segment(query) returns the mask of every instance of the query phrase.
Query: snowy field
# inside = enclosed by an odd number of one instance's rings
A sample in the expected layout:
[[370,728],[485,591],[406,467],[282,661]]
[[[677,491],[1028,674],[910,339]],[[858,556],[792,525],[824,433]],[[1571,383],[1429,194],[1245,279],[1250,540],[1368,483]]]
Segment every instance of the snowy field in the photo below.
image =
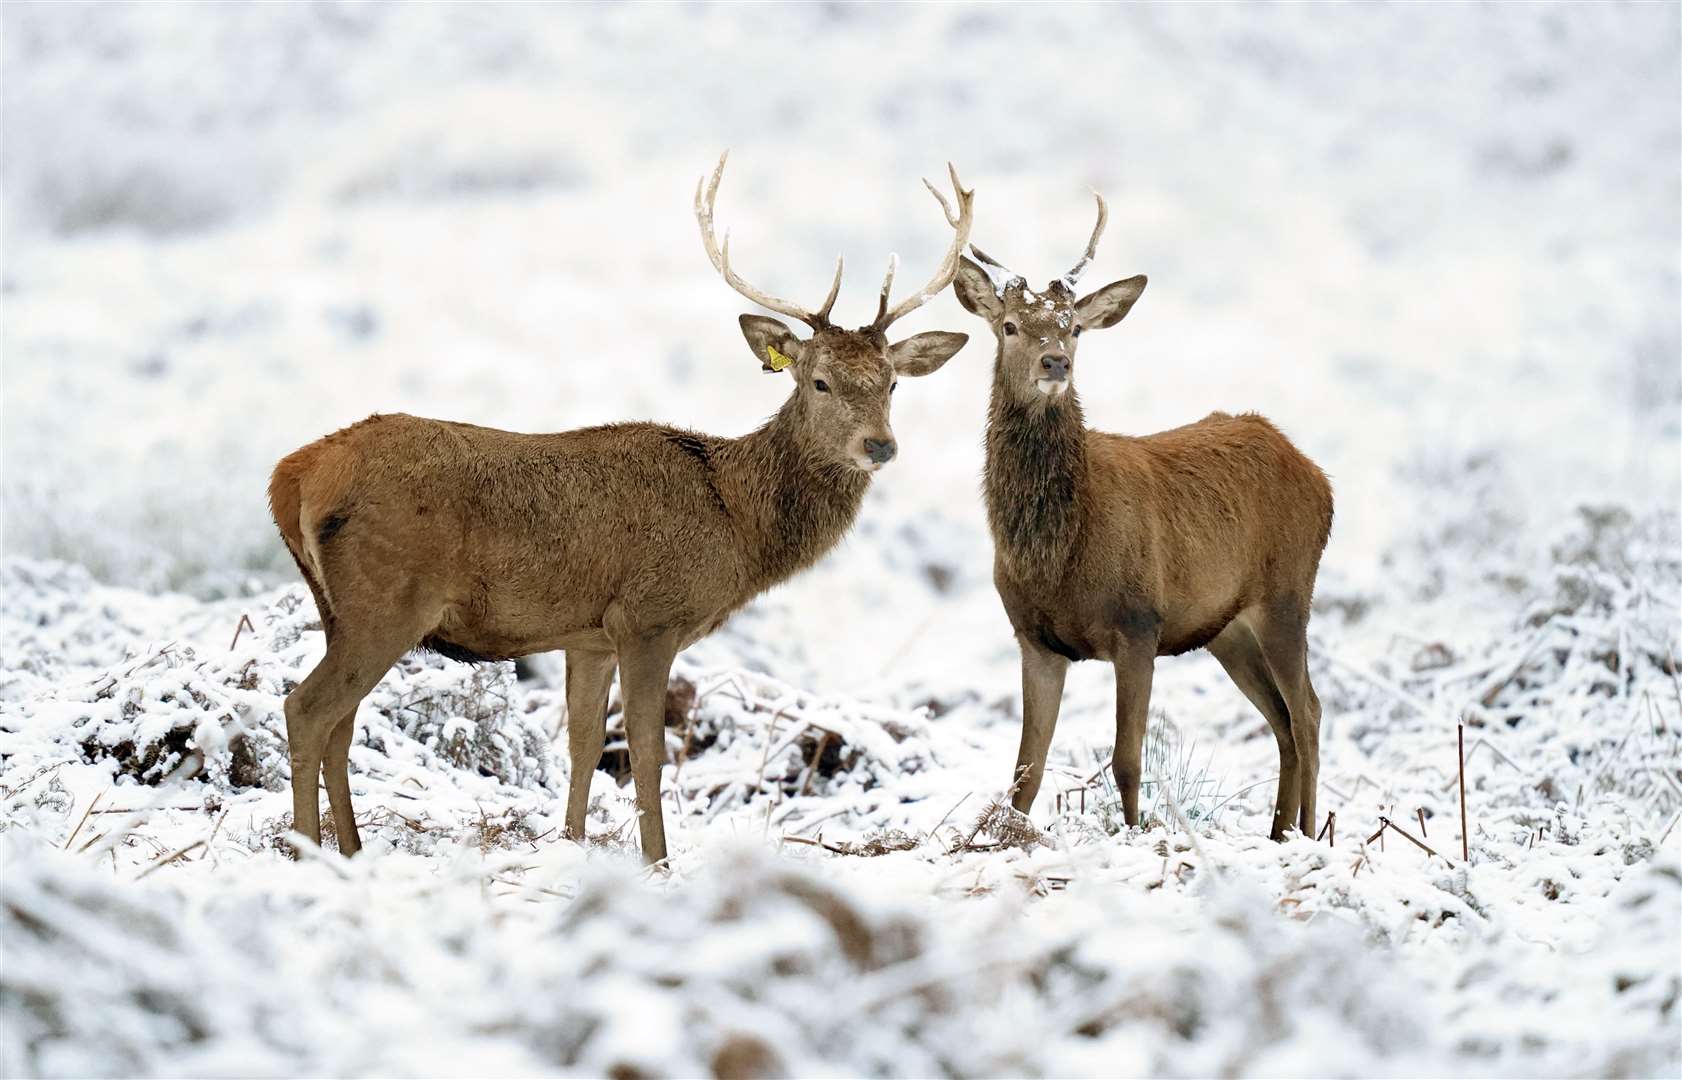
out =
[[[8,4],[0,8],[4,555],[0,562],[0,1075],[1678,1075],[1682,1058],[1682,349],[1682,18],[1676,5],[586,7]],[[1073,669],[1047,782],[1028,823],[998,812],[1020,728],[1015,647],[995,594],[978,482],[991,341],[948,294],[895,329],[968,331],[969,347],[895,399],[900,458],[879,475],[847,543],[679,658],[668,702],[670,872],[642,868],[616,712],[584,844],[559,839],[567,779],[560,657],[474,668],[415,653],[363,703],[350,765],[365,854],[285,857],[290,808],[282,700],[323,651],[317,615],[267,516],[265,482],[279,455],[373,411],[403,411],[531,431],[642,417],[741,434],[777,408],[788,384],[758,371],[735,326],[744,304],[707,265],[689,209],[695,180],[731,147],[718,213],[744,274],[773,292],[815,303],[839,251],[850,267],[837,311],[863,322],[889,251],[920,281],[943,249],[946,227],[918,181],[953,161],[977,191],[975,242],[1038,279],[1067,268],[1090,230],[1090,185],[1110,198],[1111,222],[1088,285],[1146,272],[1151,285],[1122,326],[1083,341],[1081,395],[1091,423],[1136,434],[1242,408],[1266,413],[1333,477],[1338,509],[1311,622],[1311,674],[1324,704],[1321,809],[1336,812],[1335,836],[1267,842],[1277,754],[1267,726],[1203,653],[1158,663],[1142,830],[1123,827],[1107,772],[1115,711],[1107,668]],[[1462,857],[1455,734],[1464,721],[1469,860]]]

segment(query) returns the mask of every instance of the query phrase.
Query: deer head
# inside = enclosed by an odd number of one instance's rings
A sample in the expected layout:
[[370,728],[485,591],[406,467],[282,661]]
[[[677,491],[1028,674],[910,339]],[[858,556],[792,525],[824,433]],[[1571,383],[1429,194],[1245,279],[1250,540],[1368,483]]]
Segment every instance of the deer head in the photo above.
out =
[[695,210],[707,255],[728,284],[753,303],[806,324],[812,336],[802,339],[783,321],[758,314],[743,314],[738,321],[755,357],[767,372],[788,372],[795,381],[791,404],[797,438],[814,454],[871,473],[894,458],[897,449],[889,422],[890,402],[899,376],[922,376],[937,370],[969,340],[965,333],[925,332],[889,345],[886,330],[894,323],[951,284],[972,225],[973,190],[963,189],[954,168],[948,167],[958,204],[957,214],[940,191],[923,181],[941,205],[955,236],[930,283],[890,309],[889,300],[898,258],[891,255],[874,321],[856,329],[844,329],[829,321],[842,277],[842,261],[838,258],[834,278],[822,307],[812,312],[757,289],[738,276],[730,264],[728,232],[721,246],[714,233],[713,214],[727,152],[709,178],[703,177],[696,189]]
[[1104,329],[1117,324],[1128,312],[1148,282],[1144,274],[1115,282],[1077,299],[1076,284],[1091,262],[1107,222],[1107,207],[1102,197],[1096,195],[1098,218],[1084,254],[1072,269],[1037,292],[1028,287],[1026,280],[972,245],[971,250],[980,264],[961,257],[953,286],[962,306],[990,323],[999,342],[998,374],[1002,383],[1022,401],[1054,402],[1070,388],[1077,344],[1082,331]]

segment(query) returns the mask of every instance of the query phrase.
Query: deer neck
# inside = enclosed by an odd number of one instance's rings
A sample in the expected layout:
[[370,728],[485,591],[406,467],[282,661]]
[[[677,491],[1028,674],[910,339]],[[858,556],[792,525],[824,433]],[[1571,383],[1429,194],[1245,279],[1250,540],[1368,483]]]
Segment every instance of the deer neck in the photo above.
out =
[[1082,528],[1082,494],[1087,472],[1084,418],[1073,387],[1054,400],[1026,402],[1004,384],[1002,356],[996,360],[985,445],[985,493],[990,526],[999,560],[1012,577],[1024,581],[1059,578],[1068,565]]
[[800,400],[792,397],[768,422],[754,432],[726,443],[717,454],[716,483],[722,500],[741,529],[749,582],[755,593],[812,565],[839,542],[854,522],[869,484],[869,475],[843,463],[820,457],[801,444],[798,434],[802,420]]

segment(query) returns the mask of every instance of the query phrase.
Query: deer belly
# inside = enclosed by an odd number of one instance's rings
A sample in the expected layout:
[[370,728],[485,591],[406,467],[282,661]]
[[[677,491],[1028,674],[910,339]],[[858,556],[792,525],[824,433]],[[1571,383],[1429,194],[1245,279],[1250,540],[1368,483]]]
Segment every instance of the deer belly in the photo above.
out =
[[1158,655],[1173,656],[1204,647],[1227,627],[1242,609],[1242,603],[1235,599],[1224,603],[1197,605],[1179,610],[1164,620],[1158,643]]

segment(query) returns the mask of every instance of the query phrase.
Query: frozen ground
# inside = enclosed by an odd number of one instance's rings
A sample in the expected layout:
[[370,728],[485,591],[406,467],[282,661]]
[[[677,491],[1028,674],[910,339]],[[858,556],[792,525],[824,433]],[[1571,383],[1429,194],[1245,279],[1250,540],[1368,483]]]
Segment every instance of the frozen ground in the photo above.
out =
[[[0,1074],[1507,1074],[1674,1075],[1682,1065],[1682,752],[1679,386],[1679,17],[1675,6],[890,8],[76,7],[3,7],[3,511],[0,640]],[[1108,672],[1077,667],[1033,828],[986,814],[1015,757],[1017,675],[975,487],[989,356],[979,341],[896,403],[901,459],[881,475],[847,544],[684,656],[669,708],[671,874],[641,871],[610,752],[587,846],[556,839],[565,782],[557,660],[527,678],[411,657],[364,704],[351,769],[369,857],[288,862],[282,696],[320,654],[320,633],[265,513],[265,472],[281,453],[372,410],[402,410],[534,431],[639,416],[740,433],[775,408],[787,386],[758,372],[734,328],[741,305],[708,268],[688,212],[693,182],[726,144],[734,151],[718,209],[745,273],[774,291],[816,299],[836,250],[849,257],[842,306],[861,319],[890,249],[915,279],[940,249],[942,222],[915,180],[951,158],[978,191],[976,241],[1038,277],[1066,268],[1089,228],[1087,184],[1109,195],[1113,217],[1092,281],[1148,272],[1151,288],[1123,326],[1083,342],[1082,400],[1097,425],[1146,432],[1224,408],[1267,412],[1334,476],[1339,512],[1315,608],[1313,673],[1325,706],[1322,807],[1338,813],[1336,841],[1265,842],[1275,750],[1264,725],[1206,656],[1158,665],[1150,829],[1118,830],[1102,773],[1112,735]],[[1459,856],[1455,719],[1467,721],[1470,864]],[[906,329],[983,330],[948,297],[921,310]],[[1448,858],[1428,857],[1395,832],[1363,845],[1385,814]]]

